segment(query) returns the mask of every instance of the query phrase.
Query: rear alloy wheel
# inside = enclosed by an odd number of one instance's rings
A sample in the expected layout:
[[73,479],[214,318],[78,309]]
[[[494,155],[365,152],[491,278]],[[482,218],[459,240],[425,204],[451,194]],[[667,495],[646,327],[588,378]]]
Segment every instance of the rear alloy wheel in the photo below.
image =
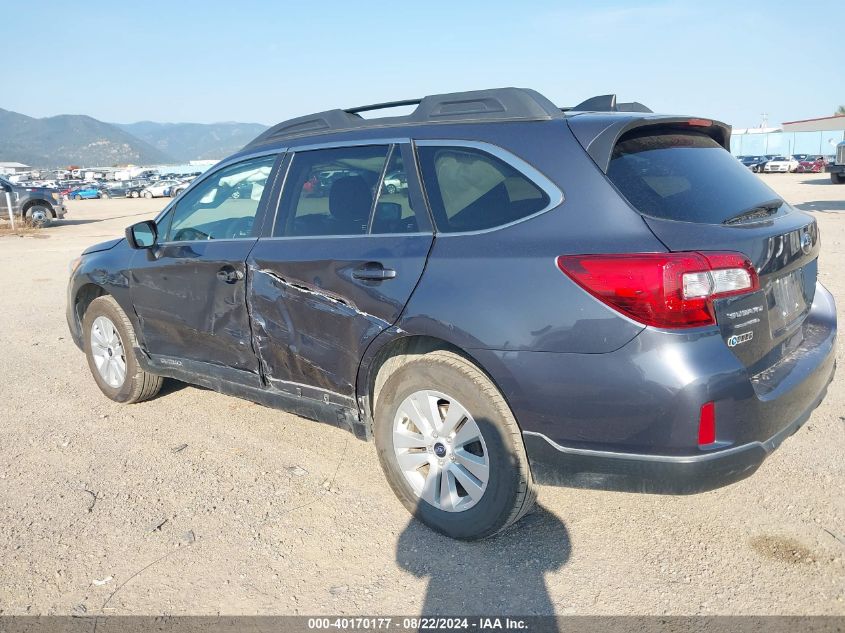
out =
[[152,192],[146,191],[143,193],[143,197],[149,199],[153,198]]
[[99,194],[101,199],[109,199],[110,197],[109,193],[103,192]]
[[139,196],[139,192],[137,191],[132,191],[131,193],[131,197],[134,198],[138,198]]
[[447,512],[461,512],[477,504],[483,496],[489,479],[489,455],[480,429],[470,413],[452,397],[437,391],[424,390],[412,393],[399,406],[394,422],[393,436],[394,454],[406,480],[417,496],[435,507]]
[[438,350],[422,355],[409,356],[388,378],[375,397],[375,441],[386,478],[399,499],[412,514],[428,526],[453,538],[474,540],[491,536],[517,521],[532,507],[535,497],[528,463],[518,426],[500,392],[478,368],[462,356],[445,350]]
[[94,378],[103,393],[112,400],[123,403],[136,403],[150,398],[157,394],[163,382],[162,378],[144,371],[139,365],[133,351],[137,341],[131,323],[124,312],[111,296],[105,295],[93,300],[85,313],[82,324],[84,346],[89,367]]

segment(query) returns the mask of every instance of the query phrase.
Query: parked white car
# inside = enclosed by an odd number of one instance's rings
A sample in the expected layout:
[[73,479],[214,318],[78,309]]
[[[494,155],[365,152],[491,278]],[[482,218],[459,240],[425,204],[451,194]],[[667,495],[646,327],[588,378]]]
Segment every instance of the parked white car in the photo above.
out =
[[788,158],[781,156],[779,156],[767,162],[764,168],[764,172],[768,173],[775,172],[785,173],[788,172],[795,172],[800,165],[799,161],[792,158]]
[[178,181],[172,180],[162,180],[151,184],[141,191],[141,196],[147,198],[164,197],[170,195],[170,188],[175,185],[179,184]]

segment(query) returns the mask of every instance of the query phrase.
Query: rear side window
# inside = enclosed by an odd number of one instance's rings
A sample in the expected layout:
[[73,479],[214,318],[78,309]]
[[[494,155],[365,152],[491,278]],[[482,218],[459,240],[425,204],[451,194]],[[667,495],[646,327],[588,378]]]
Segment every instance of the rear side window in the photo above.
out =
[[778,195],[753,174],[712,138],[703,134],[642,132],[623,137],[614,149],[607,173],[608,177],[634,208],[644,215],[687,222],[719,224],[742,213],[779,199]]
[[424,184],[439,232],[456,232],[481,230],[503,225],[523,218],[543,210],[549,205],[550,199],[543,189],[511,165],[488,153],[474,148],[443,146],[418,146],[418,153]]
[[287,177],[281,201],[282,216],[285,223],[277,226],[274,235],[299,236],[357,235],[367,233],[371,214],[390,147],[385,145],[348,147],[298,152],[294,155]]

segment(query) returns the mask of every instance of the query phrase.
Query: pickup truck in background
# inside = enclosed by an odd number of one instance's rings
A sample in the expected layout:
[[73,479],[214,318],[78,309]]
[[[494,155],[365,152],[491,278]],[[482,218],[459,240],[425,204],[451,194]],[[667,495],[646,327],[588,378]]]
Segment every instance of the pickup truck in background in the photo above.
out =
[[9,215],[8,200],[11,200],[12,212],[15,216],[37,225],[42,225],[53,219],[61,219],[66,215],[66,210],[62,196],[55,190],[41,187],[27,187],[12,183],[0,177],[0,218],[7,219]]
[[826,167],[826,171],[830,174],[831,180],[833,184],[845,184],[845,140],[837,144],[834,162],[829,163]]

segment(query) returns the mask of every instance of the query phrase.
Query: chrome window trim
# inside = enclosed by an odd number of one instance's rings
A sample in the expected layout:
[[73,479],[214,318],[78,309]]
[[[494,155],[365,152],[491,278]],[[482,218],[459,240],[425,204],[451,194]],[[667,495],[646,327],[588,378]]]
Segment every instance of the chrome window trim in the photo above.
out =
[[305,145],[290,145],[286,150],[293,154],[300,152],[306,151],[352,147],[386,145],[391,145],[404,143],[409,144],[412,140],[408,137],[381,137],[369,139],[361,139],[304,144]]
[[369,234],[365,233],[357,234],[335,235],[317,235],[295,236],[271,236],[258,238],[263,241],[290,240],[334,239],[367,238],[398,237],[409,237],[432,236],[432,232],[410,232],[406,233],[389,233]]
[[194,240],[172,241],[158,243],[156,246],[163,247],[168,246],[188,244],[207,243],[220,243],[249,240],[256,241],[259,237],[243,237],[241,238],[208,239],[204,240]]
[[[545,192],[549,199],[549,203],[539,211],[508,223],[487,228],[471,231],[445,232],[437,230],[435,225],[435,234],[439,239],[454,236],[461,236],[483,234],[504,229],[529,220],[545,213],[561,205],[566,200],[563,191],[550,179],[528,162],[502,147],[486,142],[450,139],[423,139],[415,140],[413,144],[418,147],[434,146],[439,147],[451,147],[475,149],[489,154],[501,160],[512,167]],[[421,176],[421,181],[424,188],[426,184]]]

